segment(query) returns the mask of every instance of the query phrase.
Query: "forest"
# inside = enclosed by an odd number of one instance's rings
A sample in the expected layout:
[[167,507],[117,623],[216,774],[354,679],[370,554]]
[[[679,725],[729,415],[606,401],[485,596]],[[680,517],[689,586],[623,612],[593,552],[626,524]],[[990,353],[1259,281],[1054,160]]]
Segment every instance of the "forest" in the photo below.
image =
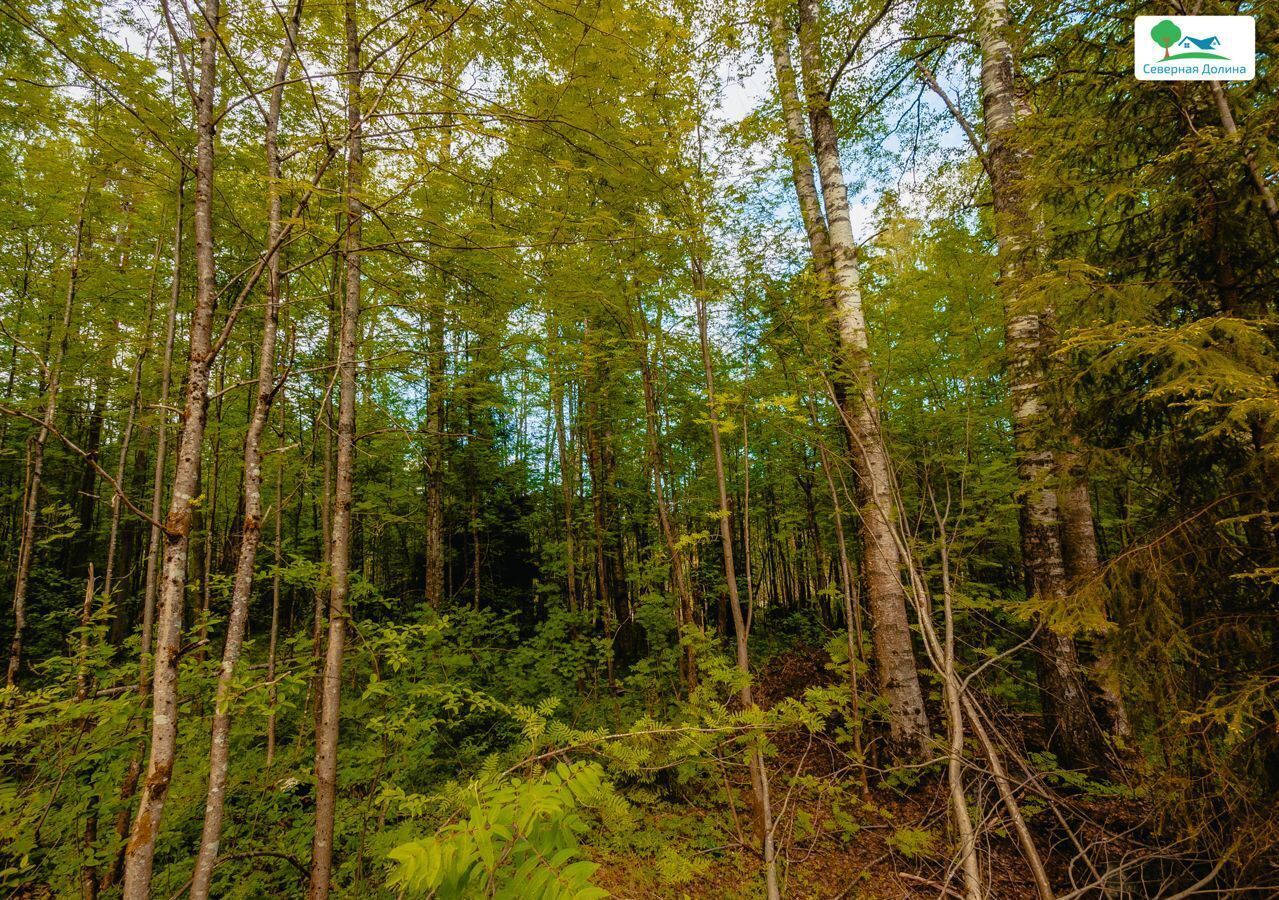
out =
[[[1279,897],[1279,135],[1278,4],[1068,0],[0,0],[0,665],[0,898],[43,898],[924,898],[980,899]],[[1143,40],[1211,59],[1228,48],[1168,20],[1135,32],[1135,16],[1238,15],[1256,22],[1255,78],[1139,81],[1133,68]]]

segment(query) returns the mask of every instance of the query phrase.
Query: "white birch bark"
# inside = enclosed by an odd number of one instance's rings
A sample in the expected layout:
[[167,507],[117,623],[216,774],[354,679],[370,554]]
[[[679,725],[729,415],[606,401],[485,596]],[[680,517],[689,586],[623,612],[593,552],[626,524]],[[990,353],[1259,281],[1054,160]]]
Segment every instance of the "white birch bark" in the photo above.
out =
[[[1046,363],[1051,350],[1050,311],[1032,307],[1023,293],[1034,243],[1033,211],[1023,185],[1026,158],[1016,143],[1020,102],[1015,93],[1013,51],[1008,39],[1009,21],[1005,0],[979,0],[977,15],[982,60],[981,90],[1001,268],[998,289],[1005,307],[1005,345],[1018,473],[1022,491],[1021,542],[1029,593],[1051,604],[1063,602],[1068,593],[1061,532],[1062,519],[1055,483],[1056,459],[1044,436]],[[1066,764],[1104,764],[1106,753],[1099,726],[1092,713],[1074,640],[1047,627],[1040,631],[1039,679],[1051,740]]]
[[[837,395],[848,432],[852,460],[856,473],[865,557],[865,572],[879,687],[889,703],[890,742],[899,753],[921,754],[930,736],[917,670],[901,576],[902,560],[892,533],[897,515],[888,453],[880,426],[878,402],[859,281],[857,245],[853,231],[836,130],[825,88],[825,68],[820,45],[820,25],[816,0],[800,0],[800,42],[802,74],[824,209],[829,255],[827,285],[838,341]],[[788,59],[778,51],[789,45],[788,34],[774,33],[774,59],[785,103],[799,106],[793,94],[793,75],[786,77]],[[788,144],[797,149],[803,135],[796,135],[795,114],[788,113]],[[801,210],[812,205],[797,177],[797,193],[801,198]],[[792,166],[799,172],[805,159],[792,150]],[[813,243],[815,264],[820,265],[821,247]],[[805,223],[811,237],[821,232]]]

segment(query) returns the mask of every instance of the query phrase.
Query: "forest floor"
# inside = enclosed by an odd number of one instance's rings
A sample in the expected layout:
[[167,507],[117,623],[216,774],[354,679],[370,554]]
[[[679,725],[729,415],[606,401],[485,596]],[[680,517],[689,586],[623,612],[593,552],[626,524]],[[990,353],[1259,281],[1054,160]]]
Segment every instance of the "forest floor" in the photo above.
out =
[[[779,736],[770,763],[774,809],[780,809],[778,832],[785,851],[778,864],[784,897],[818,900],[894,900],[898,898],[962,896],[950,846],[946,786],[941,778],[927,777],[908,787],[870,781],[870,794],[862,798],[859,780],[832,748],[819,746],[812,737],[794,733]],[[619,898],[700,898],[730,900],[763,897],[762,867],[754,839],[738,840],[739,828],[750,832],[747,785],[733,784],[737,809],[676,806],[648,823],[654,830],[652,854],[595,852],[601,868],[593,880]],[[825,652],[816,647],[794,648],[774,658],[758,675],[756,695],[765,707],[783,698],[802,696],[807,688],[832,683]],[[1037,897],[1034,884],[1012,836],[993,822],[982,844],[983,875],[990,897],[1006,900]],[[1067,864],[1050,853],[1044,859],[1050,870]],[[840,798],[852,798],[853,815],[838,809]],[[1108,817],[1114,810],[1093,808],[1092,812]]]

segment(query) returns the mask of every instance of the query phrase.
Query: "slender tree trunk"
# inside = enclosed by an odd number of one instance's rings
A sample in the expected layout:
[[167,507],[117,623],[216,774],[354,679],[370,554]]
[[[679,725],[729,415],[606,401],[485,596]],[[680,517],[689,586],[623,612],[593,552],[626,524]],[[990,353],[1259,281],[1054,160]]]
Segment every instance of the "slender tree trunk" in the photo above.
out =
[[[818,443],[820,462],[832,504],[832,519],[836,542],[849,665],[850,689],[852,700],[852,731],[854,755],[858,762],[859,776],[864,796],[869,797],[869,786],[862,740],[862,721],[858,670],[862,660],[862,640],[861,605],[856,586],[856,580],[848,553],[843,522],[842,506],[832,470],[832,462],[824,444],[819,436]],[[810,399],[810,413],[815,428],[818,424],[815,406]]]
[[557,354],[553,349],[558,345],[559,337],[553,315],[548,311],[547,315],[548,361],[548,372],[559,462],[561,494],[565,532],[565,555],[568,607],[570,611],[577,611],[579,607],[578,588],[576,574],[572,500],[573,496],[572,473],[568,451],[563,405],[563,385],[555,367]]
[[202,662],[207,658],[208,633],[208,622],[211,610],[211,575],[215,569],[214,554],[217,543],[217,525],[220,488],[221,458],[222,454],[223,392],[225,385],[226,360],[224,356],[219,362],[215,385],[216,399],[213,405],[213,420],[214,424],[211,451],[212,465],[207,484],[202,480],[199,492],[207,499],[207,510],[202,506],[198,511],[196,533],[199,539],[199,586],[200,600],[198,620],[198,641],[195,653],[196,658]]
[[[707,396],[707,404],[718,495],[718,514],[725,578],[734,630],[737,667],[743,678],[740,698],[744,711],[754,708],[750,679],[747,626],[742,610],[734,560],[731,518],[723,451],[714,391],[714,372],[709,341],[704,276],[701,260],[694,255],[692,262],[693,284]],[[755,806],[760,820],[767,897],[771,900],[780,898],[773,830],[773,820],[767,770],[757,741],[752,741],[749,765]]]
[[982,887],[975,832],[967,801],[963,778],[965,743],[964,736],[963,689],[955,664],[954,620],[948,542],[945,527],[941,526],[940,533],[944,626],[941,657],[944,693],[948,723],[948,787],[952,809],[951,814],[959,840],[960,867],[963,873],[966,900],[982,900],[985,895]]
[[[445,391],[447,342],[445,312],[449,297],[449,281],[447,275],[441,274],[439,302],[429,305],[427,378],[429,391],[427,415],[425,599],[433,609],[442,609],[446,593],[446,561],[444,507],[444,478],[447,448]],[[450,165],[452,150],[452,113],[445,115],[442,166]]]
[[747,603],[745,613],[745,622],[747,633],[751,630],[755,605],[755,597],[751,535],[750,498],[750,479],[751,465],[749,445],[749,429],[747,415],[743,412],[742,427],[743,431],[742,466],[743,490],[741,511],[744,573],[746,587]]
[[[23,249],[20,284],[17,294],[17,306],[11,326],[13,335],[20,333],[23,317],[27,310],[30,293],[32,262],[32,252],[29,234],[24,233],[22,241]],[[21,533],[25,523],[18,516],[6,515],[0,522],[0,547],[4,547],[4,560],[7,564],[13,543],[10,532]],[[12,400],[16,381],[19,344],[11,340],[8,370],[4,392],[5,400]],[[7,467],[0,479],[0,492],[8,496],[12,484],[17,481],[19,473],[16,467]],[[25,492],[30,474],[28,458],[21,471],[21,491],[23,499],[19,506],[19,510],[26,511]],[[7,416],[0,423],[0,448],[7,447],[12,418]]]
[[165,524],[163,566],[158,600],[157,639],[152,694],[153,705],[150,756],[136,816],[126,850],[123,898],[127,900],[144,900],[150,895],[154,850],[176,758],[178,703],[177,681],[181,650],[181,622],[194,503],[198,490],[200,456],[206,422],[209,376],[213,354],[212,333],[217,294],[213,239],[214,101],[217,35],[221,20],[220,0],[207,0],[202,12],[207,27],[199,31],[199,87],[196,100],[197,138],[195,222],[197,280],[196,299],[191,326],[182,429],[179,438],[172,493]]
[[[817,272],[835,320],[839,352],[835,383],[858,481],[858,495],[863,533],[866,578],[879,685],[889,704],[890,742],[899,753],[921,754],[930,734],[914,654],[901,575],[902,561],[893,533],[898,513],[894,499],[891,469],[881,426],[857,268],[857,252],[835,127],[826,90],[816,0],[800,0],[800,43],[802,68],[813,142],[825,211],[825,232],[829,249],[822,247],[820,228],[809,224],[814,207],[811,163],[796,151],[805,144],[802,125],[788,51],[789,39],[779,18],[773,21],[774,61],[786,116],[797,194],[801,199]],[[828,252],[829,270],[823,273],[823,258]]]
[[446,560],[444,534],[444,511],[443,507],[445,452],[445,355],[446,351],[444,306],[447,296],[447,282],[441,282],[444,286],[438,303],[431,307],[428,341],[428,412],[427,421],[428,445],[426,499],[426,561],[425,594],[428,604],[435,609],[441,609],[445,598]]
[[80,618],[79,652],[77,658],[77,685],[75,696],[79,702],[88,698],[91,685],[88,658],[90,647],[89,627],[92,621],[93,603],[95,595],[95,579],[93,563],[88,564],[88,574],[86,580],[86,588]]
[[[1014,59],[1008,36],[1010,28],[1005,0],[979,0],[977,15],[982,56],[981,89],[1001,267],[998,289],[1005,307],[1005,340],[1018,473],[1022,491],[1021,540],[1029,593],[1047,604],[1063,604],[1069,592],[1063,557],[1060,510],[1055,486],[1055,459],[1043,431],[1047,423],[1044,380],[1051,347],[1047,310],[1033,308],[1024,292],[1034,248],[1033,212],[1022,183],[1025,153],[1017,144],[1017,101],[1014,89]],[[1040,631],[1040,684],[1052,742],[1065,764],[1105,765],[1105,742],[1090,706],[1074,639],[1046,627]]]
[[[168,403],[171,383],[172,361],[175,339],[177,302],[180,295],[183,223],[183,201],[186,173],[183,169],[178,179],[173,251],[173,275],[167,312],[165,346],[161,369],[160,397],[157,404],[158,414],[156,458],[152,484],[151,519],[160,523],[163,507],[166,468]],[[151,685],[148,673],[150,667],[157,578],[162,531],[158,524],[152,524],[146,560],[139,657],[138,692],[140,698],[145,698]],[[120,799],[125,802],[134,795],[140,777],[147,746],[143,740],[130,760],[120,791]],[[122,805],[116,815],[115,830],[117,839],[122,845],[128,835],[130,819],[127,805]],[[103,887],[110,887],[122,878],[125,850],[121,849],[113,865],[103,878]]]
[[1033,838],[1014,795],[1014,785],[1008,775],[1000,754],[984,724],[982,711],[966,692],[961,695],[964,711],[986,755],[992,777],[1013,825],[1023,856],[1027,863],[1040,900],[1054,900],[1055,896],[1040,855],[1034,843]]
[[26,598],[35,547],[35,533],[39,509],[39,498],[43,472],[45,447],[54,422],[75,301],[85,226],[85,213],[89,192],[87,185],[79,205],[61,324],[61,336],[49,368],[44,409],[41,425],[29,447],[30,473],[28,480],[13,598],[14,631],[10,647],[6,678],[7,687],[14,687],[22,663],[23,637],[26,620]]
[[326,900],[329,894],[332,870],[341,676],[346,630],[355,444],[357,344],[361,303],[361,238],[363,171],[361,87],[363,74],[356,0],[346,0],[344,5],[347,46],[347,108],[348,118],[346,192],[345,284],[338,359],[339,387],[338,445],[330,556],[331,594],[329,608],[328,643],[325,656],[320,719],[316,737],[316,825],[313,839],[309,894],[310,900]]
[[[160,258],[161,242],[157,240],[153,260],[147,300],[147,317],[142,346],[138,352],[131,378],[131,396],[121,443],[115,476],[117,484],[123,486],[126,466],[137,410],[140,404],[142,367],[150,348],[153,317],[155,288]],[[110,604],[114,587],[114,571],[122,507],[121,499],[118,493],[113,495],[111,504],[112,508],[103,585],[104,601]]]
[[[604,515],[603,469],[598,428],[598,407],[593,400],[586,403],[586,420],[583,424],[586,442],[587,466],[591,482],[591,501],[593,536],[593,554],[596,586],[595,599],[603,618],[605,633],[611,641],[616,641],[619,618],[614,607],[614,595],[610,581],[610,574],[606,552],[607,532]],[[615,651],[610,653],[607,662],[609,686],[615,685]]]
[[[275,384],[275,359],[282,290],[281,260],[276,248],[282,226],[280,190],[281,166],[277,140],[283,89],[298,32],[302,0],[295,0],[287,22],[283,48],[278,60],[266,118],[264,143],[268,177],[266,250],[267,258],[266,305],[258,362],[256,396],[244,444],[244,514],[239,552],[235,571],[225,643],[217,681],[214,714],[211,732],[210,769],[203,827],[190,890],[192,900],[207,900],[218,852],[229,765],[230,713],[235,668],[242,650],[252,591],[256,555],[262,527],[262,439],[269,421],[271,405],[280,386]],[[276,530],[278,540],[279,522],[277,509]]]
[[[94,465],[99,459],[107,398],[112,380],[110,375],[104,374],[94,378],[94,399],[88,418],[88,426],[83,445],[86,455],[82,462],[81,476],[76,493],[79,505],[78,514],[79,528],[73,538],[65,543],[65,572],[73,574],[76,560],[92,558],[95,550],[94,532],[98,498],[96,493],[97,471]],[[114,339],[119,340],[119,321],[112,321],[111,332]]]
[[[172,378],[172,360],[175,342],[177,306],[181,291],[184,191],[186,174],[184,168],[178,177],[174,234],[172,282],[166,320],[166,333],[158,405],[157,445],[152,493],[151,518],[158,523],[161,519],[165,492],[164,487],[167,468],[168,409]],[[155,604],[157,593],[160,551],[163,538],[162,529],[156,524],[152,524],[150,533],[143,598],[140,653],[140,686],[143,693],[147,690],[149,665],[152,651]]]
[[[1277,241],[1279,241],[1279,204],[1261,168],[1252,152],[1245,149],[1242,153],[1250,181],[1260,200],[1265,214]],[[1209,84],[1224,131],[1232,139],[1237,139],[1238,129],[1226,93],[1220,82],[1212,80]]]
[[[274,759],[276,748],[276,671],[280,616],[282,548],[282,509],[284,501],[284,460],[282,454],[277,464],[274,518],[274,544],[273,548],[274,568],[272,576],[272,609],[267,663],[268,711],[266,742],[266,766],[270,766]],[[284,397],[280,395],[280,451],[282,451],[286,440],[286,427]]]
[[[90,631],[95,593],[95,576],[93,562],[89,561],[85,592],[80,619],[79,651],[77,658],[77,686],[75,694],[76,701],[84,702],[90,695],[91,677],[88,660],[90,645]],[[83,845],[86,854],[92,854],[97,839],[98,821],[98,798],[95,794],[90,798],[85,818]],[[81,889],[83,900],[96,900],[99,894],[98,868],[93,863],[81,866]],[[88,719],[82,719],[81,728],[88,728]]]
[[831,279],[832,257],[827,223],[818,194],[811,156],[812,149],[791,54],[789,31],[780,9],[770,14],[769,29],[774,68],[785,128],[787,155],[791,164],[792,180],[809,245],[815,274],[820,285],[824,287]]
[[481,582],[482,564],[482,553],[478,485],[473,485],[470,500],[470,520],[472,559],[472,608],[477,611],[481,608],[482,594]]
[[606,632],[613,644],[614,651],[608,659],[609,685],[615,682],[615,659],[619,650],[627,659],[632,651],[633,634],[623,569],[624,552],[618,529],[608,527],[608,522],[617,520],[613,497],[613,456],[611,448],[611,435],[605,415],[607,377],[599,326],[595,321],[585,319],[583,338],[583,363],[585,390],[582,405],[588,469],[590,476],[597,596],[603,615]]
[[[81,867],[81,893],[83,900],[96,900],[99,896],[99,890],[98,867],[92,863]],[[84,830],[83,846],[86,853],[93,853],[97,838],[98,818],[96,810],[96,797],[87,815]]]
[[695,648],[689,639],[695,626],[691,590],[688,584],[675,526],[671,519],[663,484],[665,467],[655,389],[649,356],[647,327],[644,310],[640,309],[642,350],[641,376],[645,405],[647,436],[655,503],[659,526],[670,560],[672,585],[675,593],[677,629],[681,642],[685,644],[681,663],[682,673],[690,693],[696,688],[697,676]]
[[[330,572],[332,544],[333,453],[333,424],[331,393],[332,385],[336,383],[338,375],[336,371],[323,401],[323,409],[316,419],[316,427],[322,426],[322,486],[320,507],[321,527],[321,548],[320,553],[325,571]],[[332,590],[320,587],[313,592],[312,635],[313,673],[309,690],[309,699],[315,731],[319,731],[322,705],[321,701],[326,627],[327,602]],[[326,359],[336,362],[339,330],[338,311],[343,282],[341,268],[336,256],[331,285],[326,340]],[[337,229],[341,233],[343,225],[339,214]]]

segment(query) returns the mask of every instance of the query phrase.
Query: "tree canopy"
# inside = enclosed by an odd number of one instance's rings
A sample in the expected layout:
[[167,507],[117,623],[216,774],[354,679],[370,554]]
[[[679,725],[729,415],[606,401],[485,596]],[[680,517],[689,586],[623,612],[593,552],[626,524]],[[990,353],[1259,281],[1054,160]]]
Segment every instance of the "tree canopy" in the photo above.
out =
[[[1252,81],[1142,82],[1131,75],[1135,39],[1171,48],[1183,35],[1171,19],[1134,38],[1139,5],[1108,0],[872,0],[341,0],[43,0],[0,6],[0,585],[7,680],[0,694],[0,890],[15,897],[900,897],[1271,896],[1279,887],[1279,309],[1279,79],[1263,45]],[[1192,11],[1254,16],[1258,35],[1279,34],[1279,9],[1248,1]]]

